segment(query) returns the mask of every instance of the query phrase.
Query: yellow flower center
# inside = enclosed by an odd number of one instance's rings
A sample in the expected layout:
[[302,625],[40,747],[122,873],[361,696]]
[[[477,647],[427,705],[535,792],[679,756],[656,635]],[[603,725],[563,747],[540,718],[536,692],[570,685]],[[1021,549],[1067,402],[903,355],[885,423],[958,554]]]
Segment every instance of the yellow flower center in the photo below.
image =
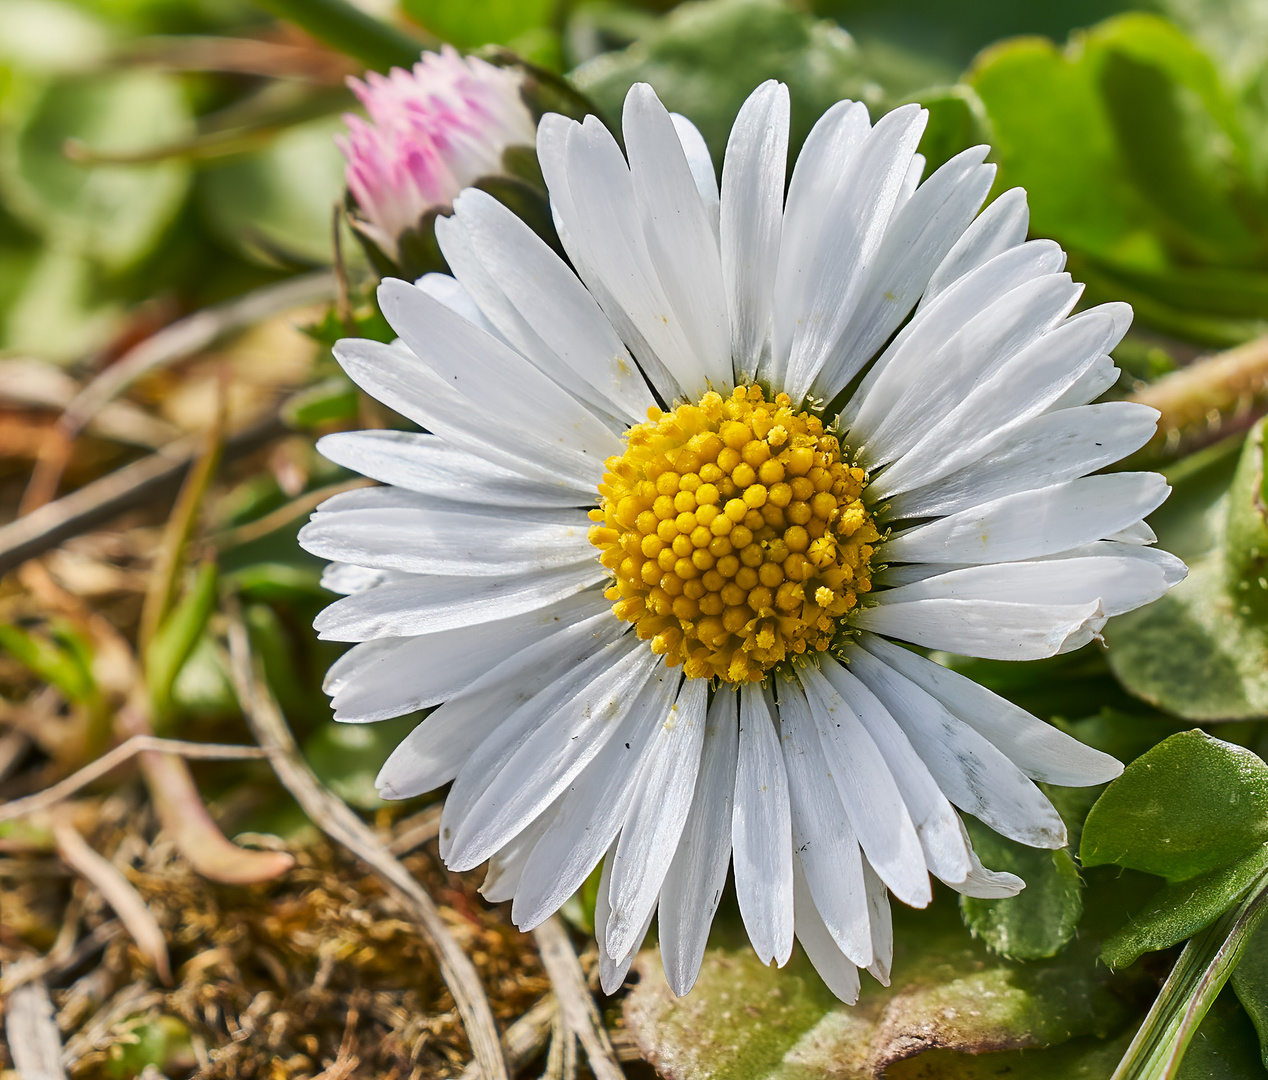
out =
[[800,654],[828,649],[840,629],[839,621],[871,587],[870,559],[879,534],[861,499],[867,474],[843,461],[841,446],[812,412],[794,412],[787,394],[768,401],[757,386],[736,388],[728,399],[710,391],[696,404],[685,404],[668,413],[649,408],[649,420],[628,431],[626,453],[608,459],[590,539],[617,580],[606,594],[617,617],[634,624],[637,633],[672,667],[682,663],[686,676],[738,683],[761,680],[770,669]]

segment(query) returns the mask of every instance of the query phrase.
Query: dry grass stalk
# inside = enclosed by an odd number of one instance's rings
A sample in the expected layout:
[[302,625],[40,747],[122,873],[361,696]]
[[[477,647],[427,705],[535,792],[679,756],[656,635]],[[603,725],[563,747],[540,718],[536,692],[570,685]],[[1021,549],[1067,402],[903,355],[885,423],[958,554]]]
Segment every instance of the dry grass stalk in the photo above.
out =
[[279,779],[315,823],[329,836],[367,864],[379,875],[391,894],[415,918],[436,955],[442,975],[463,1018],[472,1050],[486,1080],[509,1080],[509,1073],[488,999],[473,963],[450,933],[430,896],[376,837],[371,829],[344,804],[320,784],[302,759],[282,715],[264,685],[252,657],[245,626],[235,612],[230,621],[229,642],[234,681],[245,718],[259,744],[270,752],[270,760]]

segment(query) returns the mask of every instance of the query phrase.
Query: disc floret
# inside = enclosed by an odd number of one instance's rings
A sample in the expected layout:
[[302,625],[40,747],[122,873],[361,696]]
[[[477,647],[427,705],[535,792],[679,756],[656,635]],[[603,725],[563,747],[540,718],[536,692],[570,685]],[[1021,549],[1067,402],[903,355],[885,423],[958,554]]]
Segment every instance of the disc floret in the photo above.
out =
[[737,387],[727,399],[710,390],[697,404],[684,404],[668,412],[649,408],[647,421],[628,430],[626,453],[609,458],[590,537],[616,581],[606,593],[615,613],[672,666],[682,665],[687,677],[719,679],[734,684],[762,680],[773,667],[803,653],[827,650],[838,633],[841,621],[871,587],[870,562],[879,533],[861,498],[868,479],[864,469],[847,464],[838,440],[811,411],[796,412],[786,393],[767,400],[759,386]]

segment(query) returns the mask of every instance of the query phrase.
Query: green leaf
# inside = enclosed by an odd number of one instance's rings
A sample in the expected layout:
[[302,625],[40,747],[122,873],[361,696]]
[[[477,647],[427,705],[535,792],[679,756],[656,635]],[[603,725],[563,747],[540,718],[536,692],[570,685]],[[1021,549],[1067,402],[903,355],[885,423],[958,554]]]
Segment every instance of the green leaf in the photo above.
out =
[[[330,116],[291,127],[262,150],[204,170],[198,178],[197,195],[212,230],[226,242],[250,258],[268,265],[328,265],[332,259],[332,209],[344,197],[343,160],[332,138],[344,128],[339,117]],[[357,248],[345,244],[345,256],[352,256]]]
[[101,64],[107,57],[110,44],[110,35],[106,27],[87,12],[58,0],[6,0],[4,17],[0,22],[0,62],[30,71],[53,72],[71,72],[88,70]]
[[406,13],[443,40],[465,49],[491,43],[510,45],[529,31],[550,26],[556,11],[556,0],[402,0],[402,6]]
[[374,781],[388,755],[422,719],[419,713],[402,717],[365,724],[330,721],[319,728],[303,745],[304,755],[316,776],[338,796],[358,809],[372,810],[388,805],[378,797]]
[[[1130,692],[1176,715],[1203,722],[1257,718],[1268,714],[1268,539],[1264,518],[1264,421],[1259,422],[1247,438],[1226,495],[1220,496],[1219,475],[1224,469],[1224,448],[1212,448],[1217,455],[1195,472],[1194,482],[1176,490],[1181,500],[1158,515],[1161,538],[1190,558],[1190,576],[1157,602],[1111,621],[1106,630],[1109,665]],[[1196,558],[1190,553],[1208,546],[1209,550]]]
[[172,719],[172,689],[178,675],[200,640],[218,601],[218,571],[214,561],[208,560],[199,567],[192,586],[163,622],[153,636],[145,655],[145,674],[154,714],[155,726],[159,729]]
[[1084,824],[1079,858],[1086,867],[1112,863],[1158,875],[1174,883],[1229,865],[1268,841],[1268,766],[1252,752],[1194,730],[1173,735],[1131,763],[1100,797]]
[[731,124],[749,92],[770,77],[788,83],[791,95],[792,121],[789,146],[795,154],[815,120],[835,101],[847,97],[864,101],[875,115],[930,83],[944,83],[950,71],[912,60],[892,50],[864,51],[837,25],[812,18],[780,0],[703,0],[680,6],[653,27],[651,31],[622,52],[604,54],[582,65],[573,74],[574,81],[611,119],[619,117],[626,92],[635,81],[649,81],[668,108],[690,117],[700,130],[716,162],[721,162]]
[[108,153],[135,152],[177,141],[192,131],[192,116],[180,82],[160,72],[136,69],[52,82],[29,111],[15,136],[11,166],[0,170],[5,194],[12,207],[32,228],[88,256],[112,273],[132,267],[155,247],[185,199],[190,174],[188,164],[173,160],[141,165],[106,164],[87,166],[75,163],[63,153],[67,140],[77,140],[90,150]]
[[292,396],[283,404],[282,415],[287,426],[298,429],[307,429],[321,427],[336,421],[351,421],[357,417],[360,401],[359,393],[355,385],[346,376],[340,375],[323,381]]
[[1263,1064],[1268,1068],[1268,923],[1261,923],[1248,942],[1244,955],[1231,976],[1232,987],[1253,1024],[1259,1039]]
[[926,159],[926,177],[952,157],[971,146],[990,141],[989,122],[983,104],[971,87],[964,84],[921,91],[915,98],[929,111],[928,123],[918,148]]
[[1134,915],[1127,925],[1107,938],[1102,948],[1101,958],[1113,968],[1126,967],[1144,953],[1169,948],[1207,927],[1230,907],[1239,902],[1250,888],[1268,869],[1268,845],[1258,848],[1238,861],[1190,879],[1165,886],[1142,911]]
[[[1218,996],[1203,1020],[1176,1073],[1176,1080],[1264,1080],[1265,1073],[1261,1062],[1254,1028],[1244,1009],[1240,1007],[1235,995],[1226,987]],[[1249,946],[1234,972],[1234,977],[1250,961]]]
[[32,672],[38,679],[57,688],[69,701],[82,704],[91,704],[98,698],[98,691],[89,667],[84,662],[81,653],[40,634],[28,631],[12,624],[0,624],[0,647]]
[[991,955],[948,917],[950,910],[934,908],[915,914],[895,910],[895,959],[890,987],[881,987],[865,973],[858,1005],[845,1006],[827,990],[799,949],[784,969],[765,968],[748,947],[709,949],[693,992],[680,1000],[667,988],[657,955],[645,952],[636,962],[639,981],[625,1001],[625,1022],[645,1055],[667,1080],[801,1080],[822,1075],[844,1080],[904,1075],[899,1061],[932,1049],[971,1053],[1059,1045],[1086,1035],[1101,1038],[1116,1034],[1132,1014],[1128,1005],[1109,988],[1105,969],[1097,971],[1088,948],[1070,949],[1058,960],[1020,964]]
[[1168,1080],[1176,1076],[1187,1049],[1202,1022],[1241,959],[1255,931],[1268,911],[1268,874],[1258,879],[1249,898],[1188,941],[1111,1080]]
[[1014,873],[1026,882],[1026,887],[1016,896],[1007,899],[989,900],[961,896],[959,902],[962,916],[970,931],[996,953],[1015,959],[1039,959],[1055,956],[1072,938],[1082,913],[1082,883],[1069,850],[1064,848],[1056,851],[1031,848],[1002,837],[975,820],[969,818],[966,822],[977,855],[993,870]]
[[293,22],[314,37],[345,54],[360,59],[373,69],[385,72],[393,66],[408,67],[417,60],[423,44],[405,32],[343,0],[256,0],[259,5],[279,17]]

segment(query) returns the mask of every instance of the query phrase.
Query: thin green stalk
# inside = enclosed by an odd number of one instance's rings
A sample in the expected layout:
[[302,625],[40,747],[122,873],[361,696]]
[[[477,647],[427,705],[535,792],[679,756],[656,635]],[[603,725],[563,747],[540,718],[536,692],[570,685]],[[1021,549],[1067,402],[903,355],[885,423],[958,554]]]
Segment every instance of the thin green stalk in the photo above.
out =
[[409,67],[418,60],[425,43],[401,30],[363,12],[343,0],[257,0],[258,5],[279,17],[295,24],[319,40],[345,54],[361,60],[371,69],[385,71],[394,66]]
[[1261,918],[1268,912],[1268,874],[1264,874],[1241,905],[1231,909],[1212,925],[1189,940],[1111,1080],[1173,1080],[1187,1048],[1206,1014],[1232,973]]

